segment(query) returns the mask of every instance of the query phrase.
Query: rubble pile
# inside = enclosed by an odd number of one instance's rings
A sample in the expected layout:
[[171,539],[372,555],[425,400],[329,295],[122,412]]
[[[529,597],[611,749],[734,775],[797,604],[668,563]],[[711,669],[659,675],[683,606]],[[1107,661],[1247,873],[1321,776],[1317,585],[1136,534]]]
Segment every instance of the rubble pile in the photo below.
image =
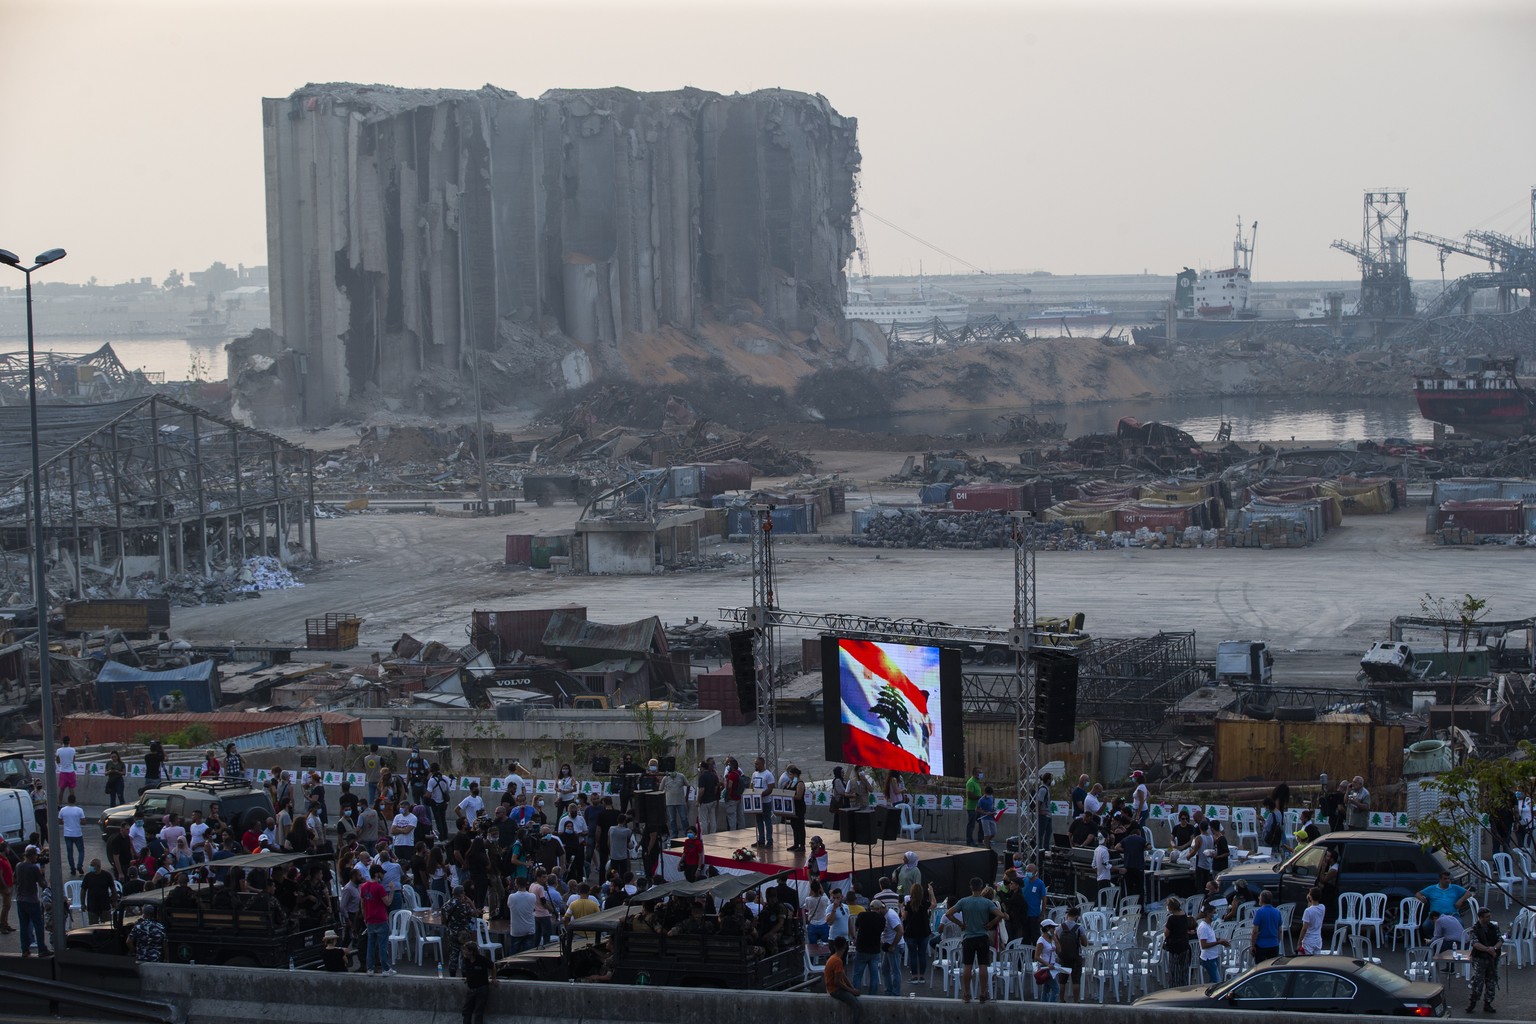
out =
[[[128,580],[126,586],[133,598],[168,598],[173,605],[183,607],[225,603],[259,597],[261,591],[287,589],[305,586],[277,558],[263,556],[248,559],[237,569],[227,569],[205,576],[194,573],[180,573],[161,580],[156,574],[146,574]],[[87,597],[110,597],[115,591],[107,587],[96,585],[87,588]]]
[[[975,549],[1004,547],[1012,544],[1013,520],[999,511],[948,513],[939,510],[901,509],[883,509],[873,515],[863,533],[852,537],[854,546],[885,548],[942,548]],[[1029,530],[1036,550],[1094,550],[1107,544],[1083,535],[1060,523],[1037,523],[1030,526]]]

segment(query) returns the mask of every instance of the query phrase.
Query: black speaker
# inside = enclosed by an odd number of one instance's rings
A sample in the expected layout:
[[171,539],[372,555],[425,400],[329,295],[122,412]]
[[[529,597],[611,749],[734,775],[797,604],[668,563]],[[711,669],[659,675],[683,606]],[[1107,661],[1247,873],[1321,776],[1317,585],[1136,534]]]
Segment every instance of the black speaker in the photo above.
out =
[[663,773],[671,773],[676,771],[676,757],[671,755],[658,757],[658,770]]
[[754,651],[755,632],[751,630],[740,630],[728,634],[733,674],[738,694],[739,711],[744,714],[755,714],[757,707],[757,672]]
[[642,831],[666,830],[666,807],[665,794],[658,792],[640,792],[635,795],[635,806],[641,822],[646,826]]
[[611,765],[610,758],[605,756],[593,757],[591,765],[591,772],[593,776],[599,776],[611,774]]
[[876,829],[874,810],[860,810],[843,816],[840,832],[841,840],[856,845],[874,845],[879,839]]
[[1076,707],[1079,664],[1076,656],[1054,651],[1040,651],[1033,655],[1036,664],[1034,737],[1042,743],[1052,744],[1073,742],[1076,735]]

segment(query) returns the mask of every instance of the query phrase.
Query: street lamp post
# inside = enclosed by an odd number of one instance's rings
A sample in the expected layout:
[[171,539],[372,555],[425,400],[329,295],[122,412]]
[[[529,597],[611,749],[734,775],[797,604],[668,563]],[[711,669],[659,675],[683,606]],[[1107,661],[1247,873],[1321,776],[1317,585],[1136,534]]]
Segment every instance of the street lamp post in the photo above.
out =
[[[31,477],[33,524],[33,581],[37,616],[38,671],[44,751],[43,761],[48,813],[56,818],[59,806],[57,777],[54,761],[55,745],[48,631],[49,597],[45,578],[44,519],[35,369],[35,348],[31,276],[33,271],[64,258],[67,254],[61,247],[40,253],[28,267],[12,252],[0,248],[0,262],[21,271],[26,279],[27,348],[31,443]],[[49,858],[49,883],[53,896],[51,920],[49,930],[54,951],[64,949],[66,900],[64,896],[63,859],[57,846]]]

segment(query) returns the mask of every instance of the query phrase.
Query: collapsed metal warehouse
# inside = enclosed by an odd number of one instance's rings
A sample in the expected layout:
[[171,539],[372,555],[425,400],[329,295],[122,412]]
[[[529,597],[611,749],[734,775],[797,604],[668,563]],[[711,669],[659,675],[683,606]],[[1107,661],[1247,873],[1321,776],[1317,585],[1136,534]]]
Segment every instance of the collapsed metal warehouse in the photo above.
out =
[[[312,453],[271,434],[250,428],[161,394],[100,404],[43,405],[38,408],[38,441],[42,467],[42,506],[50,582],[56,591],[67,585],[75,597],[83,594],[87,577],[123,582],[140,574],[209,573],[262,554],[286,561],[306,550],[316,558]],[[0,408],[0,545],[8,587],[30,593],[30,559],[17,555],[32,552],[31,428],[25,405]]]

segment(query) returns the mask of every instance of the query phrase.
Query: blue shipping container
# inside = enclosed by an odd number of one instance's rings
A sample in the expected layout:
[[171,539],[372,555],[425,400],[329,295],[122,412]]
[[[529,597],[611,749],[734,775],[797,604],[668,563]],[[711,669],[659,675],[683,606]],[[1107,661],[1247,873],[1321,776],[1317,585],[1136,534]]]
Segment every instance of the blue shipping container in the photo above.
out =
[[[777,506],[771,514],[774,531],[781,534],[808,534],[815,533],[819,524],[815,506],[811,504]],[[733,536],[749,536],[757,527],[756,513],[748,507],[728,507],[728,535]]]
[[947,503],[954,484],[947,482],[924,485],[919,492],[919,500],[924,505],[939,505]]

